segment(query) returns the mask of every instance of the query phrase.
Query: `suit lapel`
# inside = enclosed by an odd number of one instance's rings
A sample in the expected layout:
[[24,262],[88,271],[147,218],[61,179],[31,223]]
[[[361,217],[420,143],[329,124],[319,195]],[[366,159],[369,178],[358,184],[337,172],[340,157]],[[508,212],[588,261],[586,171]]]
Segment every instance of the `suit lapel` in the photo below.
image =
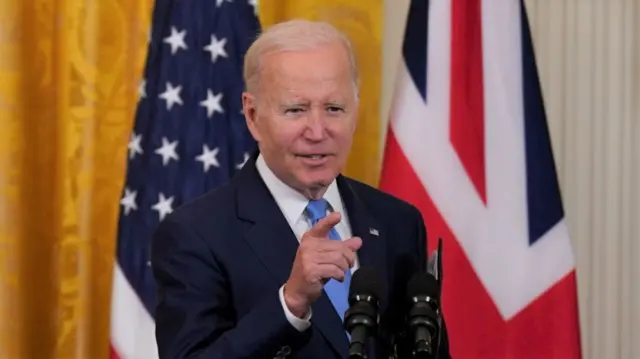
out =
[[[365,204],[361,199],[359,195],[350,184],[350,180],[340,175],[337,179],[339,190],[349,216],[349,221],[352,229],[353,235],[361,238],[363,243],[357,254],[360,267],[369,267],[375,269],[379,276],[382,285],[386,286],[387,280],[387,269],[385,245],[386,241],[384,231],[377,221],[370,213]],[[379,298],[381,307],[385,307],[387,300],[387,287],[382,288],[382,298]]]
[[[295,235],[268,189],[262,180],[255,166],[257,152],[245,165],[239,175],[239,189],[237,193],[238,217],[246,221],[245,239],[278,285],[284,284],[289,276],[299,244]],[[386,278],[382,234],[380,229],[370,216],[344,178],[338,177],[338,186],[350,220],[353,234],[363,239],[363,245],[358,253],[360,266],[370,266],[378,270],[381,278]],[[347,354],[349,344],[341,321],[324,291],[317,301],[312,305],[313,315],[311,320],[312,324],[327,340],[340,357]]]
[[248,160],[239,175],[239,186],[237,193],[238,217],[246,221],[245,239],[267,270],[271,274],[278,285],[284,284],[289,276],[299,243],[295,235],[268,189],[262,180],[255,166],[256,154]]

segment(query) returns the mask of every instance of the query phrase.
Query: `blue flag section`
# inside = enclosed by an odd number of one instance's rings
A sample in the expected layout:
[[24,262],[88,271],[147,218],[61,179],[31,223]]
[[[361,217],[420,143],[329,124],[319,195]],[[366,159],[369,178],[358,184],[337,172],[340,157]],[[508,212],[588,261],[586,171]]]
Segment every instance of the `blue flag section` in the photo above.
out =
[[[149,260],[150,244],[153,232],[161,220],[178,206],[228,181],[242,166],[256,145],[246,127],[242,111],[241,93],[244,88],[242,76],[243,55],[260,31],[255,0],[156,0],[144,76],[139,88],[139,101],[129,144],[126,180],[122,193],[118,228],[116,273],[111,323],[136,323],[140,319],[131,317],[134,301],[153,318],[156,292]],[[132,351],[115,345],[118,356],[123,359]],[[117,297],[128,290],[136,296]],[[112,328],[112,342],[114,337],[117,328]],[[118,303],[126,307],[123,313]]]

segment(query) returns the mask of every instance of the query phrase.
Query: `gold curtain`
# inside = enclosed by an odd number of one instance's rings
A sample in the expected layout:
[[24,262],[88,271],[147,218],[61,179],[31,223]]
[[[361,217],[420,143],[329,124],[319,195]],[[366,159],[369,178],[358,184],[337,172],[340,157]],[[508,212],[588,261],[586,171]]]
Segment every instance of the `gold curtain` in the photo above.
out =
[[262,26],[267,27],[278,22],[295,18],[327,21],[346,33],[353,43],[361,76],[360,92],[361,96],[359,124],[355,134],[353,148],[344,173],[377,188],[379,175],[380,127],[379,114],[380,108],[382,65],[383,8],[384,0],[259,0],[259,15]]
[[119,198],[126,164],[126,146],[135,108],[138,80],[144,63],[152,0],[0,0],[0,358],[23,359],[66,358],[104,358],[108,357],[110,288]]
[[[138,84],[144,63],[153,0],[0,0],[0,358],[25,359],[58,358],[108,358],[111,279],[120,193],[125,171],[127,142],[134,115]],[[347,174],[376,186],[378,177],[379,97],[381,67],[382,0],[348,1],[260,0],[260,14],[263,25],[297,16],[328,20],[347,32],[354,42],[363,79],[361,117]]]

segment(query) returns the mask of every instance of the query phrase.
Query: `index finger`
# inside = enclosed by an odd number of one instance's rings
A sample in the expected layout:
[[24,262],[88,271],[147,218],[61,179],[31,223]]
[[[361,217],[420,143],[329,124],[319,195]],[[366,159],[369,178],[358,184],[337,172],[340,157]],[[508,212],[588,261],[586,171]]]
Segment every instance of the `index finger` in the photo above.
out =
[[341,214],[337,212],[333,212],[321,219],[307,232],[314,237],[327,237],[329,233],[334,226],[340,222],[341,218]]

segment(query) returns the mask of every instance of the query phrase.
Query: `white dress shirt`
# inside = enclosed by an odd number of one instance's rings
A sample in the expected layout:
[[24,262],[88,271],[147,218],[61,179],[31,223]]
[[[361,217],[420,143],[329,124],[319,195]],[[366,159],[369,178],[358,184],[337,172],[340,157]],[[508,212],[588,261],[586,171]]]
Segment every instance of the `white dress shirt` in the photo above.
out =
[[[304,233],[308,231],[311,227],[311,223],[304,212],[309,200],[300,193],[287,185],[276,176],[267,165],[261,153],[257,159],[256,166],[259,173],[293,231],[299,241]],[[334,227],[342,240],[349,239],[353,235],[349,224],[347,211],[344,208],[342,200],[338,190],[336,181],[335,180],[330,184],[323,198],[329,203],[329,211],[332,210],[341,214],[341,221]],[[279,297],[288,321],[301,332],[310,326],[311,312],[310,307],[306,318],[299,318],[292,314],[286,305],[283,295],[284,284],[279,290]],[[358,262],[357,257],[355,263],[351,270],[353,273],[358,267]]]

